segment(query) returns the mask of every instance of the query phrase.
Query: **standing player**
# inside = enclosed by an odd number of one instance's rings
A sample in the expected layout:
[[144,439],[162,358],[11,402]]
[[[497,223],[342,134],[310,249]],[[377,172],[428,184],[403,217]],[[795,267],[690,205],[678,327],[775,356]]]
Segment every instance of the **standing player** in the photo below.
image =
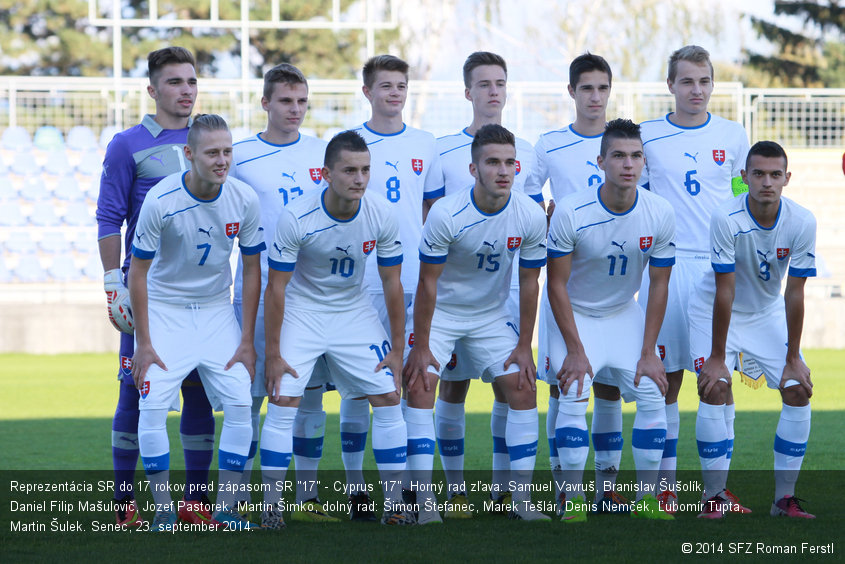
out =
[[[131,378],[131,361],[133,354],[133,325],[127,290],[124,281],[130,264],[130,248],[141,205],[148,190],[166,176],[189,166],[183,155],[190,117],[197,96],[197,81],[193,54],[181,47],[169,47],[149,53],[148,59],[149,85],[146,89],[155,102],[156,114],[145,116],[140,124],[116,135],[106,150],[97,207],[99,250],[105,273],[105,290],[108,298],[110,319],[122,333],[120,346],[119,397],[112,427],[112,443],[117,523],[132,527],[142,523],[134,498],[133,482],[138,459],[138,393]],[[204,522],[211,517],[207,503],[208,473],[213,456],[214,436],[214,417],[197,373],[193,372],[181,387],[184,402],[180,428],[187,472],[185,503],[180,505],[180,517],[189,522]],[[125,258],[121,271],[121,247],[120,234],[124,221],[126,225]]]
[[[365,142],[356,132],[346,131],[336,136],[328,143],[322,175],[329,188],[304,195],[282,210],[269,254],[269,279],[265,296],[266,380],[269,404],[262,431],[262,469],[265,481],[283,480],[292,452],[292,429],[296,410],[318,358],[324,354],[333,380],[343,398],[367,397],[373,408],[373,450],[385,489],[384,524],[405,524],[413,522],[405,513],[394,508],[401,489],[390,484],[399,484],[405,468],[407,437],[399,403],[399,382],[404,344],[404,307],[400,271],[403,258],[398,225],[387,202],[378,195],[365,195],[371,159]],[[375,251],[391,329],[389,338],[362,287],[367,257]],[[265,492],[266,511],[262,515],[262,524],[282,526],[281,492]]]
[[[742,126],[709,113],[707,107],[713,88],[713,69],[707,50],[691,44],[674,52],[669,59],[667,84],[675,99],[675,109],[663,118],[641,123],[647,166],[641,182],[645,187],[669,200],[675,210],[678,223],[677,236],[677,262],[670,283],[666,316],[657,343],[666,368],[669,387],[666,397],[667,435],[660,480],[664,487],[659,496],[661,503],[671,511],[677,499],[674,491],[679,418],[677,401],[684,369],[693,370],[689,357],[688,306],[691,290],[697,280],[709,270],[709,247],[708,230],[710,213],[720,204],[744,190],[740,174],[748,149],[747,135]],[[729,427],[729,438],[733,440],[734,407],[731,399],[726,414]],[[640,292],[642,306],[648,293],[646,278]]]
[[[596,379],[621,390],[625,400],[638,402],[632,437],[632,448],[640,491],[634,517],[672,518],[661,510],[654,493],[666,432],[664,395],[666,387],[665,371],[656,351],[656,341],[665,310],[670,273],[674,258],[674,213],[667,201],[636,187],[645,162],[638,126],[629,120],[617,119],[606,125],[597,162],[605,174],[605,182],[598,187],[578,191],[559,200],[550,224],[548,238],[548,293],[551,312],[547,312],[550,370],[559,382],[560,392],[556,431],[556,444],[563,470],[563,519],[568,522],[586,521],[582,475],[589,448],[585,415],[595,369]],[[650,272],[649,303],[644,317],[634,299],[647,264]]]
[[[690,308],[690,345],[693,362],[698,373],[699,406],[696,423],[696,436],[703,473],[706,502],[699,518],[721,518],[726,511],[744,511],[725,492],[730,442],[725,414],[731,381],[731,372],[741,352],[753,356],[762,367],[770,388],[779,390],[783,403],[774,443],[775,497],[771,510],[773,516],[815,518],[802,509],[794,492],[810,432],[812,384],[809,369],[799,354],[804,311],[804,285],[807,277],[815,276],[815,246],[816,220],[809,211],[781,195],[790,178],[786,154],[781,146],[771,141],[760,141],[750,148],[742,176],[748,187],[748,195],[722,203],[713,213],[710,224],[710,238],[712,270],[698,282]],[[780,292],[785,277],[786,283],[783,297]]]
[[[284,62],[265,73],[261,103],[268,116],[266,130],[235,144],[232,176],[246,182],[257,192],[261,205],[263,233],[268,248],[273,244],[273,229],[284,206],[306,193],[322,186],[321,168],[327,142],[299,133],[307,111],[309,90],[306,79],[300,70]],[[294,423],[294,456],[297,473],[297,509],[292,515],[293,520],[323,521],[338,520],[326,514],[317,498],[316,486],[317,480],[316,472],[322,452],[326,415],[322,408],[322,385],[306,389]],[[266,393],[264,378],[264,302],[261,298],[256,321],[256,376],[252,386],[252,441],[243,478],[247,484],[258,444],[260,412]],[[242,296],[242,265],[240,262],[235,281],[234,304],[237,317],[241,318]],[[268,275],[266,252],[262,257],[262,295]]]
[[[178,388],[190,372],[197,369],[216,408],[224,412],[219,448],[219,486],[213,525],[222,524],[228,529],[250,528],[234,509],[234,485],[239,483],[251,441],[249,386],[255,366],[254,327],[260,289],[260,251],[266,248],[260,228],[260,204],[254,191],[240,181],[227,178],[232,156],[232,141],[226,122],[218,115],[198,115],[192,123],[183,153],[193,169],[166,177],[150,191],[141,208],[133,240],[129,285],[136,323],[136,343],[132,374],[141,396],[138,434],[140,451],[157,511],[151,529],[157,531],[172,530],[176,520],[169,487],[169,449],[166,424],[168,410],[178,408]],[[243,331],[238,324],[229,300],[232,279],[229,258],[237,235],[244,265],[243,284]]]
[[[596,164],[606,123],[606,111],[611,88],[612,72],[605,58],[587,52],[575,58],[570,65],[568,91],[575,103],[576,119],[568,127],[542,134],[535,147],[537,162],[534,183],[543,186],[548,179],[553,199],[549,201],[549,215],[554,210],[554,201],[585,188],[598,187],[604,180],[604,171]],[[618,388],[593,382],[594,406],[591,429],[596,458],[596,483],[608,487],[608,491],[596,487],[596,500],[598,510],[610,510],[624,507],[623,500],[612,489],[620,465],[623,442],[621,401]],[[550,462],[559,500],[563,478],[555,438],[559,391],[556,373],[548,371],[549,357],[545,347],[547,325],[544,314],[548,311],[548,294],[544,288],[541,301],[538,361],[544,365],[539,374],[550,384],[550,395],[546,428],[550,451]]]
[[[478,130],[472,143],[472,163],[469,167],[476,182],[471,189],[461,190],[435,203],[428,216],[419,249],[421,264],[414,309],[414,341],[403,374],[409,397],[405,416],[409,436],[408,465],[418,482],[431,483],[435,430],[432,415],[436,384],[457,343],[462,343],[466,361],[477,368],[485,381],[494,382],[508,404],[505,438],[509,454],[511,475],[516,483],[510,517],[529,520],[549,519],[531,505],[529,487],[536,457],[538,422],[536,405],[535,368],[531,346],[537,303],[539,270],[545,263],[545,220],[543,212],[527,195],[511,190],[516,167],[515,137],[500,125],[489,124]],[[519,251],[519,319],[506,308],[512,271]],[[419,491],[420,523],[440,520],[438,509],[430,493]]]
[[[507,99],[507,67],[503,57],[489,52],[473,52],[466,60],[463,67],[464,95],[473,105],[473,122],[459,133],[437,139],[437,149],[440,156],[445,194],[448,195],[471,188],[476,181],[470,173],[471,147],[474,136],[481,127],[488,124],[501,125],[503,109]],[[465,402],[471,379],[478,378],[480,374],[479,368],[462,359],[463,355],[460,347],[441,375],[439,395],[435,411],[437,437],[442,463],[449,486],[450,501],[446,516],[459,518],[472,517],[472,512],[468,510],[465,481],[463,476],[465,423]],[[508,403],[495,381],[493,387],[495,398],[491,414],[491,427],[493,438],[493,485],[495,493],[490,495],[500,506],[508,502],[508,470],[510,463],[506,448],[505,431]],[[542,185],[532,184],[532,172],[535,166],[535,155],[531,143],[516,137],[516,155],[513,190],[523,192],[543,206]],[[508,305],[513,316],[519,318],[518,273],[515,269],[511,283],[511,293]]]
[[[406,315],[410,323],[411,306],[419,272],[419,257],[415,247],[421,239],[423,220],[433,201],[443,195],[441,172],[433,134],[410,127],[403,122],[402,113],[407,99],[409,65],[404,61],[392,55],[382,55],[371,58],[363,67],[363,92],[371,106],[371,118],[355,130],[366,141],[371,157],[370,177],[367,189],[386,198],[399,223],[401,241],[406,242],[401,274]],[[369,404],[362,399],[357,401],[351,399],[341,401],[340,427],[344,463],[347,469],[347,481],[351,492],[363,492],[364,481],[361,471],[369,421]],[[364,275],[364,284],[386,330],[391,333],[383,292],[374,256],[370,255],[368,267]],[[353,493],[353,518],[370,503],[364,493]]]

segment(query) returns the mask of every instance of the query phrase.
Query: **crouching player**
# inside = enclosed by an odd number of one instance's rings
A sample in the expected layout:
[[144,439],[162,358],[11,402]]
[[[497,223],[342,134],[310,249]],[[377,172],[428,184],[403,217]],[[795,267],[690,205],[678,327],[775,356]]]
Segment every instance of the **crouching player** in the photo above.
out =
[[[639,126],[628,120],[618,119],[606,124],[597,161],[606,179],[597,189],[584,189],[560,199],[551,220],[548,237],[548,292],[551,314],[546,316],[550,370],[557,374],[560,390],[555,437],[563,478],[559,512],[566,522],[586,521],[587,508],[582,481],[589,448],[586,414],[593,376],[608,367],[595,381],[619,388],[624,400],[638,402],[633,428],[632,449],[637,474],[638,498],[631,516],[662,519],[673,518],[659,509],[655,488],[666,434],[665,395],[667,384],[664,367],[657,354],[656,341],[666,308],[669,278],[674,260],[675,213],[665,199],[636,187],[645,162]],[[649,299],[645,317],[634,299],[647,264],[650,276]]]
[[[441,521],[438,508],[424,486],[430,484],[436,436],[432,413],[437,380],[459,342],[465,349],[468,363],[478,368],[486,382],[496,382],[508,402],[505,438],[508,449],[512,482],[515,488],[510,518],[530,520],[549,519],[531,503],[529,487],[536,457],[538,430],[535,377],[536,373],[531,346],[537,303],[539,270],[545,263],[545,218],[542,209],[527,195],[512,190],[516,168],[515,136],[499,125],[489,124],[480,128],[472,141],[470,170],[476,182],[471,189],[460,191],[435,202],[427,218],[420,247],[420,274],[414,306],[414,343],[406,362],[404,375],[408,396],[405,416],[408,432],[408,458],[412,479],[423,484],[416,498],[421,507],[419,523]],[[518,322],[509,315],[506,302],[518,249],[520,298]]]
[[[726,511],[744,511],[726,494],[727,466],[733,447],[726,428],[725,413],[731,380],[730,367],[736,366],[738,354],[744,353],[754,357],[761,366],[770,388],[779,390],[783,403],[774,441],[775,498],[771,510],[773,516],[815,518],[802,509],[794,492],[809,436],[811,415],[809,401],[812,394],[811,372],[799,354],[804,312],[804,286],[807,277],[816,276],[815,253],[816,221],[809,211],[781,195],[790,178],[786,154],[781,146],[771,141],[760,141],[750,148],[742,175],[749,188],[747,195],[726,202],[712,213],[710,229],[712,271],[700,280],[690,310],[691,357],[697,372],[700,401],[696,423],[696,435],[703,474],[705,503],[699,518],[722,518]],[[787,283],[782,297],[780,293],[784,277]]]
[[[407,441],[399,400],[399,385],[404,347],[404,297],[400,277],[402,250],[397,223],[386,200],[375,194],[365,196],[370,170],[370,155],[363,137],[348,130],[335,136],[327,145],[322,175],[329,187],[302,195],[281,210],[272,247],[268,252],[269,278],[265,295],[265,380],[269,401],[261,438],[261,462],[264,484],[283,481],[292,453],[292,434],[295,415],[318,358],[324,354],[335,385],[343,398],[367,397],[373,408],[373,450],[385,491],[385,507],[382,524],[411,524],[414,520],[396,504],[401,494],[401,475],[405,468]],[[391,329],[389,338],[368,296],[362,289],[366,259],[375,251]],[[266,529],[283,527],[281,491],[265,492],[262,524]]]
[[[256,194],[248,185],[227,177],[232,158],[232,139],[225,121],[218,115],[199,115],[189,129],[184,155],[193,167],[187,172],[170,175],[150,190],[142,205],[133,243],[129,287],[135,322],[135,352],[132,365],[133,378],[140,392],[139,449],[157,509],[151,531],[171,530],[177,519],[169,489],[169,447],[166,426],[167,410],[178,410],[178,391],[183,379],[196,367],[215,409],[225,412],[219,447],[219,490],[212,526],[221,523],[228,529],[250,528],[232,508],[235,495],[233,485],[239,483],[252,435],[250,420],[250,383],[255,364],[254,327],[260,289],[260,251],[266,248],[260,228],[260,209]],[[231,270],[229,260],[236,235],[243,255],[243,332],[239,327],[230,303]]]

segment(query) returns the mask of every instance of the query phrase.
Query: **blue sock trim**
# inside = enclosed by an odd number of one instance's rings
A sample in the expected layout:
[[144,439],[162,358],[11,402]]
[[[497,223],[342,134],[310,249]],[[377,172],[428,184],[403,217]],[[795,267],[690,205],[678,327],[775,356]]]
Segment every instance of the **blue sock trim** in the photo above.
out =
[[[405,445],[390,449],[373,449],[374,457],[377,464],[387,464],[402,463],[406,462],[408,451],[408,449]],[[431,441],[431,452],[433,455],[434,447],[433,441]]]
[[246,455],[242,455],[218,449],[218,465],[220,470],[242,472],[247,458]]
[[[677,458],[677,447],[678,439],[677,438],[673,439],[666,439],[664,446],[663,454],[662,458]],[[732,440],[731,445],[732,447]]]
[[260,458],[261,466],[280,468],[287,468],[289,465],[292,457],[292,453],[285,453],[268,450],[262,448],[260,451]]
[[606,433],[592,433],[592,439],[595,451],[622,451],[624,440],[621,432],[608,432]]
[[493,454],[508,454],[508,449],[505,437],[501,437],[493,436]]
[[258,444],[258,441],[251,441],[249,451],[247,457],[248,459],[252,459],[256,456]]
[[589,437],[586,429],[580,429],[572,427],[562,427],[556,429],[556,443],[559,448],[572,448],[589,447]]
[[150,475],[169,470],[170,453],[169,452],[156,457],[142,457],[142,463],[146,474]]
[[796,443],[788,441],[777,435],[776,434],[774,442],[774,452],[788,456],[799,457],[803,457],[806,451],[807,443]]
[[535,440],[534,442],[526,444],[509,446],[508,453],[511,461],[519,460],[527,457],[536,456],[538,444]]
[[642,429],[634,428],[632,434],[632,447],[642,449],[655,449],[664,450],[666,439],[666,429]]
[[729,438],[726,442],[726,455],[727,459],[731,459],[733,450],[734,440]]
[[294,437],[293,438],[293,454],[299,456],[311,458],[322,458],[323,442],[323,437],[312,438]]
[[557,452],[556,439],[554,438],[548,438],[548,443],[550,452],[552,456],[557,456]]
[[340,435],[342,452],[353,453],[365,450],[367,436],[367,432],[361,433],[341,432]]
[[717,458],[726,454],[727,446],[727,440],[715,442],[709,442],[697,440],[698,451],[701,458]]
[[433,455],[435,451],[435,441],[429,438],[417,438],[413,439],[408,439],[406,451],[407,455]]
[[439,450],[441,456],[460,456],[464,454],[464,439],[441,439],[443,438],[437,440],[438,444]]

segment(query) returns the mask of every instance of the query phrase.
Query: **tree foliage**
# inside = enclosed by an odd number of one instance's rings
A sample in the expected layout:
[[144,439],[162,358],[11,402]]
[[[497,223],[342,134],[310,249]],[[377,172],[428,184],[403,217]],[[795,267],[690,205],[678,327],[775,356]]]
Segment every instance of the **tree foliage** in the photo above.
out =
[[793,23],[799,23],[800,27],[782,25],[753,16],[749,17],[753,27],[760,37],[766,39],[773,44],[775,51],[770,55],[749,50],[745,51],[747,64],[758,72],[762,82],[754,86],[813,87],[830,87],[845,86],[845,44],[841,43],[845,35],[845,6],[838,0],[797,1],[793,0],[777,0],[774,4],[774,14],[780,16],[790,16]]

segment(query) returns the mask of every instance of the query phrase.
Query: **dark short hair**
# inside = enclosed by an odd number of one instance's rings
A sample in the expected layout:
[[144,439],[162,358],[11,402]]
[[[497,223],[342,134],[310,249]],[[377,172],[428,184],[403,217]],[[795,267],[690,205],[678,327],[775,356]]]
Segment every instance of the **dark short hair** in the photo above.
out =
[[680,61],[687,61],[698,65],[706,63],[710,69],[711,79],[713,78],[714,72],[713,66],[710,60],[710,56],[708,51],[701,47],[696,45],[687,45],[677,50],[670,55],[667,72],[667,77],[669,81],[674,82],[677,72],[677,66]]
[[346,130],[335,135],[329,142],[326,148],[324,160],[324,167],[331,169],[339,159],[341,151],[362,152],[369,152],[366,142],[361,135],[352,130]]
[[605,157],[610,144],[614,139],[634,139],[638,140],[642,143],[639,125],[628,119],[618,118],[607,123],[602,138],[600,148],[600,156]]
[[748,170],[751,157],[757,155],[766,158],[775,158],[782,157],[784,160],[784,170],[786,170],[788,163],[788,161],[786,153],[782,146],[773,141],[767,141],[759,141],[750,148],[746,158],[745,169]]
[[305,84],[307,88],[307,81],[303,73],[296,67],[287,63],[282,63],[267,71],[264,76],[263,92],[263,96],[269,100],[272,96],[275,85],[279,83],[291,85],[298,84]]
[[510,131],[498,124],[488,124],[483,126],[476,132],[471,145],[471,157],[473,163],[478,164],[478,160],[482,147],[486,145],[493,144],[510,145],[515,147],[515,137]]
[[463,78],[465,86],[468,90],[471,86],[471,73],[476,67],[486,65],[495,65],[502,68],[507,76],[507,66],[505,61],[501,56],[491,52],[481,51],[477,51],[468,56],[463,66]]
[[172,46],[150,52],[147,57],[148,63],[148,75],[151,83],[155,82],[164,66],[175,64],[190,64],[194,67],[196,67],[195,59],[192,53],[184,47]]
[[612,71],[607,61],[601,56],[587,52],[573,59],[570,65],[569,70],[569,84],[574,89],[580,79],[581,75],[587,72],[596,71],[605,72],[608,76],[609,83],[612,82]]
[[197,114],[193,119],[188,132],[187,139],[187,144],[194,150],[197,146],[200,134],[204,131],[224,130],[227,131],[229,130],[227,123],[221,116],[214,114]]
[[362,71],[364,85],[368,88],[372,88],[378,71],[392,71],[401,72],[405,77],[406,81],[408,80],[409,66],[404,60],[392,55],[380,55],[370,58],[364,65]]

